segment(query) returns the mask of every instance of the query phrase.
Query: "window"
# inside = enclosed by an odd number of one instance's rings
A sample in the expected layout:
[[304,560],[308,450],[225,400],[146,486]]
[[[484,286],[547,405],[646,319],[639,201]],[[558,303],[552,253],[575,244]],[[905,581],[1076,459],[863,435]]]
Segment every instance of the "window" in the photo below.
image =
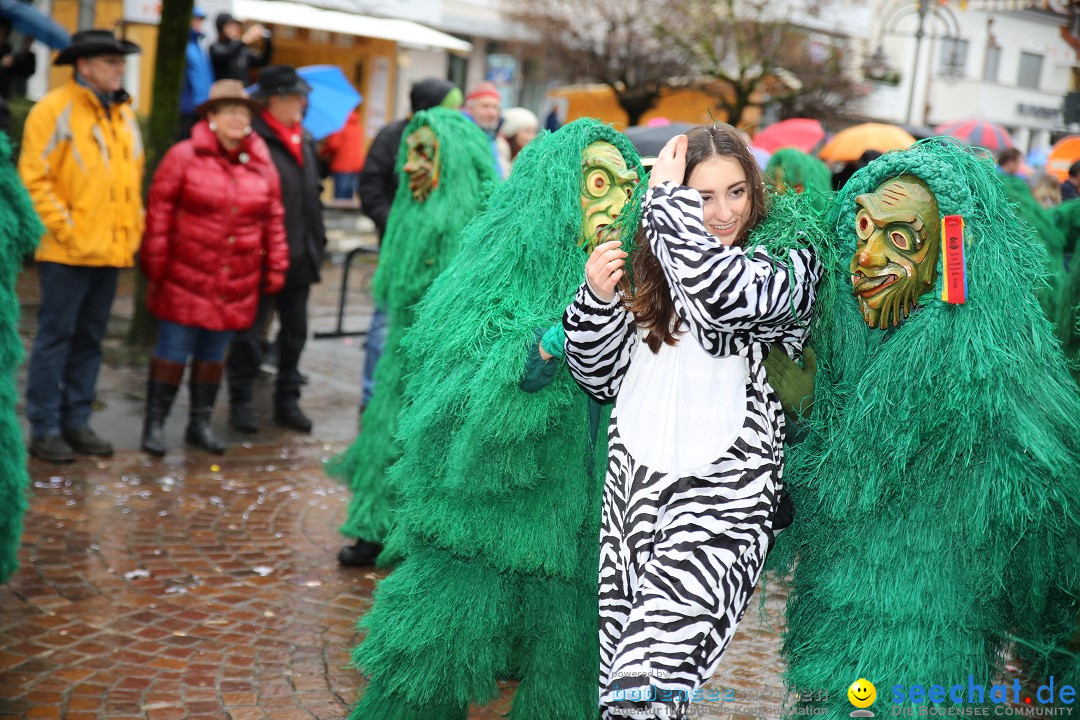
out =
[[447,53],[448,62],[447,73],[447,79],[454,83],[459,88],[466,88],[468,85],[468,76],[469,58],[460,56],[454,53]]
[[983,79],[990,82],[997,82],[998,78],[1001,51],[1000,47],[990,45],[987,48],[984,66]]
[[939,71],[941,75],[963,76],[966,68],[968,47],[969,41],[957,38],[943,38],[940,46],[939,65]]
[[1021,52],[1017,85],[1023,87],[1038,89],[1040,85],[1041,72],[1043,56],[1035,53]]

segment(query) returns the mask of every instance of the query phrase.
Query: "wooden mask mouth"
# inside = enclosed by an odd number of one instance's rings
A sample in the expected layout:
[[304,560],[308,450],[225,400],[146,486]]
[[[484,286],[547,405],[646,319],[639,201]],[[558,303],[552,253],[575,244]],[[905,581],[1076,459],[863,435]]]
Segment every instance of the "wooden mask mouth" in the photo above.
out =
[[853,287],[853,294],[865,299],[873,296],[896,283],[900,276],[891,273],[878,275],[867,275],[859,271],[851,276]]

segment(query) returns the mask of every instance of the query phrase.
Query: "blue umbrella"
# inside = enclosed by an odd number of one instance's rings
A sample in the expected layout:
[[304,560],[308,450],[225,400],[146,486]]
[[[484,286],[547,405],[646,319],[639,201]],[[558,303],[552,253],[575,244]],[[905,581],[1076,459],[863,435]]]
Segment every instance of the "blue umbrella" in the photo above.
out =
[[1027,154],[1026,163],[1035,168],[1045,168],[1047,164],[1051,148],[1046,146],[1033,149]]
[[53,49],[65,49],[70,43],[70,35],[65,29],[43,13],[27,4],[16,0],[0,0],[0,16],[10,20],[14,30],[24,35],[32,36]]
[[314,65],[297,68],[297,74],[309,84],[312,89],[308,97],[308,105],[303,124],[315,139],[321,139],[338,131],[343,127],[350,113],[361,101],[362,97],[349,82],[339,67],[331,65]]

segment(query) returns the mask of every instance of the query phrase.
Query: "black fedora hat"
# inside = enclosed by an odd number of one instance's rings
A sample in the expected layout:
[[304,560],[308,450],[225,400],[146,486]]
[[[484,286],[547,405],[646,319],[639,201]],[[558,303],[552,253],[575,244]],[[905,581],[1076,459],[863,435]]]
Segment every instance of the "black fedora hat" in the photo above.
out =
[[256,84],[251,94],[252,99],[263,99],[276,95],[309,94],[313,88],[299,76],[294,67],[283,65],[261,68],[257,73]]
[[79,31],[72,36],[71,44],[60,52],[54,60],[54,65],[74,65],[76,58],[106,55],[127,55],[141,52],[141,48],[134,43],[117,38],[111,31],[100,29]]

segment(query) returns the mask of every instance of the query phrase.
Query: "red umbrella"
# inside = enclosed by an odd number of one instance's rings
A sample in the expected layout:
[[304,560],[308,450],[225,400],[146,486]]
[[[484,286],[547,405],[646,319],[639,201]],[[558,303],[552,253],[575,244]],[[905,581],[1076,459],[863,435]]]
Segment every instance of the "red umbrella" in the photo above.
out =
[[1012,148],[1014,144],[1008,132],[1004,127],[988,121],[974,119],[941,124],[936,129],[937,134],[951,136],[970,146],[979,147],[994,151]]
[[793,147],[807,153],[811,152],[825,138],[825,132],[819,121],[813,119],[799,118],[793,118],[776,123],[760,131],[753,139],[753,145],[773,153],[783,147]]

